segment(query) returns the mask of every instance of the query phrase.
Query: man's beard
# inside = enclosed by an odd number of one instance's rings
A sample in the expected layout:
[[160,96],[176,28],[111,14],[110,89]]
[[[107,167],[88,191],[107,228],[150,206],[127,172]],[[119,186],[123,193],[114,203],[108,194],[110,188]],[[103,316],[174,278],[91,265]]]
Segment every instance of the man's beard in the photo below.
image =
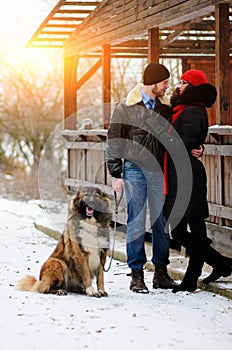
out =
[[153,89],[152,88],[152,92],[156,97],[160,97],[164,96],[165,92],[163,90],[159,90],[156,85],[155,85]]

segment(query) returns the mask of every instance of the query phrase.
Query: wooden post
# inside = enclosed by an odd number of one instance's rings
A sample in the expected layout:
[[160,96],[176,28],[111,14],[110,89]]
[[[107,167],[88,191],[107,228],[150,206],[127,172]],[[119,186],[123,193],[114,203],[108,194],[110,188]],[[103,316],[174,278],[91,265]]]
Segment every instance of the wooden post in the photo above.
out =
[[103,114],[104,128],[108,130],[110,120],[111,106],[110,107],[111,99],[111,61],[110,50],[110,46],[111,45],[107,44],[102,46],[102,90],[103,110]]
[[218,94],[217,101],[216,117],[216,121],[218,125],[224,125],[231,124],[230,121],[230,73],[229,52],[230,42],[229,38],[230,34],[229,11],[229,4],[217,4],[215,7],[215,70],[216,86]]
[[70,57],[64,57],[64,128],[66,129],[70,129],[75,130],[76,128],[76,115],[77,109],[76,86],[76,82],[77,68],[78,56],[72,56]]
[[160,48],[159,32],[159,28],[158,27],[156,28],[152,28],[148,30],[148,62],[159,62]]
[[[77,107],[76,86],[76,80],[78,56],[72,56],[70,57],[64,57],[64,129],[68,129],[75,130],[77,121],[76,118]],[[67,172],[67,178],[75,178],[77,165],[76,162],[75,151],[68,149],[67,152],[68,165]]]
[[187,58],[182,58],[182,73],[183,73],[188,70],[190,69],[190,68]]

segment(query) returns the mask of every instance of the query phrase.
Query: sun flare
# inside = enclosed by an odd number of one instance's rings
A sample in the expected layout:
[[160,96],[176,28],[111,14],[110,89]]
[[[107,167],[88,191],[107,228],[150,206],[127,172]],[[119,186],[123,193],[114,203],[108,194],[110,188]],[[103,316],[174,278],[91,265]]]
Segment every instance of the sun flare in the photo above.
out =
[[20,49],[16,48],[13,50],[8,50],[5,54],[5,61],[9,65],[19,69],[27,67],[35,71],[39,74],[45,75],[50,72],[52,72],[57,69],[62,70],[63,68],[63,54],[62,50],[54,49],[30,48],[26,48]]
[[22,55],[22,59],[25,63],[42,71],[47,71],[51,70],[52,66],[58,62],[56,61],[60,61],[62,57],[62,53],[61,50],[57,51],[53,50],[36,48],[27,48],[23,50]]

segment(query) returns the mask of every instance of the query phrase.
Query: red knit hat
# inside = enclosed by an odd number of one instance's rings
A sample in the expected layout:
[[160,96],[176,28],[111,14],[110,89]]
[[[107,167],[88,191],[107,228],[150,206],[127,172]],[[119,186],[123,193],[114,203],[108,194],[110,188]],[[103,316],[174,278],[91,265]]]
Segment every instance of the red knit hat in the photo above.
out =
[[186,81],[192,85],[195,86],[197,86],[208,83],[206,76],[201,70],[197,70],[191,69],[182,74],[181,79]]

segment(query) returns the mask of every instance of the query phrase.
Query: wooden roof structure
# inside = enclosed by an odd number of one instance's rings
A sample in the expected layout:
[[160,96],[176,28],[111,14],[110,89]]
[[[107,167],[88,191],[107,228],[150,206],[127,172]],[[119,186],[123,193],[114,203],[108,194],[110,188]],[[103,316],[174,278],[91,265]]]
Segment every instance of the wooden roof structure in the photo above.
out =
[[89,14],[102,2],[93,0],[87,1],[79,0],[81,1],[70,1],[60,0],[57,4],[48,15],[33,35],[29,41],[27,45],[28,47],[47,48],[62,48],[64,42],[83,22]]
[[[27,43],[29,47],[57,48],[68,47],[66,55],[74,55],[77,49],[79,56],[101,56],[103,44],[109,43],[111,47],[111,57],[147,57],[148,51],[148,30],[158,26],[160,43],[159,52],[159,57],[183,57],[187,55],[211,57],[215,55],[215,4],[220,3],[232,3],[232,1],[163,1],[114,0],[70,1],[60,0]],[[230,34],[232,29],[232,25],[230,21]],[[230,7],[230,16],[232,16],[232,11]],[[232,48],[230,48],[230,55],[232,52]]]
[[[27,44],[31,47],[63,48],[64,58],[64,105],[66,128],[76,129],[76,120],[69,117],[77,113],[77,93],[80,87],[102,66],[103,104],[111,102],[111,74],[110,70],[111,58],[115,57],[142,58],[147,58],[149,62],[157,61],[161,58],[181,58],[183,70],[191,68],[208,68],[208,62],[213,63],[213,74],[207,71],[218,92],[218,99],[216,115],[213,119],[214,123],[226,125],[232,123],[231,109],[232,97],[230,90],[230,71],[230,57],[232,53],[232,0],[146,0],[142,1],[138,0],[86,0],[72,1],[60,0],[43,22]],[[77,70],[79,57],[95,57],[99,59],[89,71],[77,81]],[[106,129],[109,122],[110,111],[106,110],[103,117]]]

